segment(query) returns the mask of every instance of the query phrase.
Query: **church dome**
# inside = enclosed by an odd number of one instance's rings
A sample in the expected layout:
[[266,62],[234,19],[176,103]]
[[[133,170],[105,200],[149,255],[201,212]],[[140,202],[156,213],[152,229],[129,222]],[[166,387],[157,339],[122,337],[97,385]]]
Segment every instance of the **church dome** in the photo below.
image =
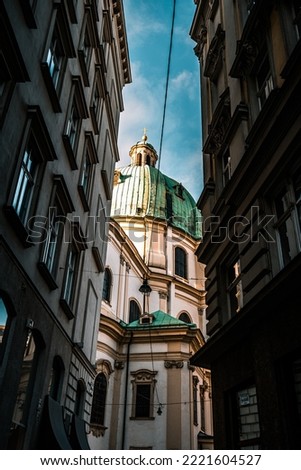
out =
[[156,151],[152,145],[147,142],[147,137],[145,134],[141,140],[131,147],[129,154],[131,158],[131,164],[127,166],[116,169],[114,175],[114,185],[111,210],[111,215],[114,219],[119,216],[138,217],[150,216],[166,221],[172,226],[182,230],[187,233],[195,239],[201,239],[201,215],[192,196],[180,183],[162,173],[155,167],[158,157]]

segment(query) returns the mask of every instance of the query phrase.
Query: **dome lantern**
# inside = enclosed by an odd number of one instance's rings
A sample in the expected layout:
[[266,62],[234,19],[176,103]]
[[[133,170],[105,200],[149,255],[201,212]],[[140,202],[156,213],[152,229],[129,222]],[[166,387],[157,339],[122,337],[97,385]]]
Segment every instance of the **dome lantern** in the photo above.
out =
[[129,154],[131,158],[131,166],[142,166],[146,165],[150,166],[155,167],[158,157],[157,153],[153,146],[149,143],[147,141],[148,138],[146,134],[146,130],[144,127],[144,133],[141,141],[139,141],[134,145],[130,148]]

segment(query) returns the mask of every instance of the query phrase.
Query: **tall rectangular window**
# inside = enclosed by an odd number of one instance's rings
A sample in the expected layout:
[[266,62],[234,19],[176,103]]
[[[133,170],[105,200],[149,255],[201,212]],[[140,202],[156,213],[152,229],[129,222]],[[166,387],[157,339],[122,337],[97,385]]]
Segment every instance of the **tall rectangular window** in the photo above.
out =
[[70,236],[70,240],[67,241],[68,247],[64,269],[64,274],[63,287],[60,300],[60,304],[68,318],[70,319],[74,317],[75,300],[76,288],[78,279],[80,258],[81,252],[87,248],[86,242],[79,224],[72,222],[70,226],[71,230]]
[[137,418],[149,418],[150,416],[151,394],[151,385],[149,384],[137,384],[136,389],[136,395],[135,416]]
[[58,287],[57,280],[59,261],[60,260],[62,247],[70,241],[67,239],[68,232],[65,233],[65,227],[70,228],[72,224],[71,219],[67,217],[67,213],[71,213],[75,210],[67,189],[66,184],[62,175],[54,175],[54,185],[51,200],[48,211],[46,223],[40,262],[38,264],[41,273],[51,289],[55,289]]
[[67,259],[65,267],[65,279],[63,293],[63,298],[70,306],[72,303],[73,297],[76,277],[76,273],[78,268],[79,253],[72,245],[67,255]]
[[69,27],[68,14],[66,9],[65,2],[60,1],[60,2],[53,2],[54,6],[50,21],[49,28],[41,61],[41,68],[46,87],[51,101],[54,112],[61,112],[60,97],[64,81],[65,72],[68,59],[71,58],[76,57],[76,54],[73,43],[73,38]]
[[39,107],[35,106],[29,106],[27,119],[25,123],[22,138],[18,146],[19,151],[16,157],[10,192],[5,210],[9,217],[11,222],[15,229],[17,234],[22,241],[27,246],[33,242],[33,233],[31,230],[33,218],[37,215],[43,176],[47,162],[56,159],[56,155],[49,135]]
[[240,260],[236,259],[228,268],[227,277],[227,283],[228,281],[227,289],[229,301],[230,315],[232,316],[236,313],[240,311],[243,305],[243,294],[241,276],[241,269]]
[[280,258],[280,266],[281,268],[285,266],[300,252],[301,246],[301,235],[300,231],[301,225],[301,177],[297,172],[295,176],[285,184],[275,197],[274,202],[276,217],[276,223],[275,225]]
[[257,70],[256,75],[257,93],[259,105],[259,109],[261,110],[265,102],[269,96],[274,87],[272,73],[268,54],[267,51],[262,59],[258,69]]
[[223,182],[223,186],[225,186],[229,181],[231,177],[231,158],[228,150],[223,156],[222,159],[222,164]]
[[58,31],[57,27],[56,27],[52,36],[46,59],[49,69],[50,76],[51,76],[54,87],[57,88],[63,71],[63,67],[65,56],[62,42],[60,37]]
[[85,96],[80,77],[74,76],[72,79],[72,86],[70,96],[69,107],[67,112],[65,126],[63,134],[63,140],[71,168],[76,169],[78,168],[76,158],[77,149],[81,130],[82,120],[88,118],[88,111],[85,99]]
[[141,369],[135,372],[131,372],[131,375],[135,377],[132,381],[133,393],[132,414],[131,419],[153,419],[153,403],[154,389],[156,382],[154,378],[157,372],[151,371],[145,369]]
[[38,174],[40,157],[38,155],[38,150],[35,141],[31,135],[24,152],[22,162],[16,187],[12,204],[12,205],[24,226],[25,225],[30,214],[30,210],[35,193]]
[[42,262],[44,262],[46,267],[53,277],[55,277],[57,272],[60,249],[63,237],[65,221],[64,220],[62,208],[60,206],[59,202],[55,199],[54,206],[49,208],[49,214],[47,226],[47,235],[44,247]]
[[93,190],[93,182],[94,166],[98,161],[97,153],[92,132],[85,132],[85,141],[84,150],[81,168],[79,179],[78,188],[79,192],[82,202],[85,211],[89,211],[90,208],[89,203],[90,205],[91,194]]

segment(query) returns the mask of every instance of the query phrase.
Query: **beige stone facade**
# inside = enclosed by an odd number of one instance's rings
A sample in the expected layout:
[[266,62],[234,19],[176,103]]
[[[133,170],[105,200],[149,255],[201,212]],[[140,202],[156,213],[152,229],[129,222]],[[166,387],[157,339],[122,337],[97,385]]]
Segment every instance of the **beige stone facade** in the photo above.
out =
[[[190,357],[204,344],[205,316],[204,266],[196,260],[195,252],[200,242],[199,214],[189,193],[175,181],[156,170],[156,152],[145,137],[130,150],[131,162],[129,166],[117,169],[113,192],[106,271],[109,281],[103,292],[97,351],[98,377],[102,376],[105,387],[98,395],[98,403],[102,403],[102,411],[92,419],[89,440],[92,448],[102,449],[192,449],[212,447],[211,394],[211,380],[209,371],[190,365]],[[145,297],[140,286],[152,289]]]

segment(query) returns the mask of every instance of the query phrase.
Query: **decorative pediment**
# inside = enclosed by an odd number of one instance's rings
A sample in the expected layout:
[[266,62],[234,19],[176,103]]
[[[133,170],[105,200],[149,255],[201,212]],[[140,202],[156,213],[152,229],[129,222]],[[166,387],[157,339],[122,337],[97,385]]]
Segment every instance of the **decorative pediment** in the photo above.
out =
[[220,23],[217,28],[216,33],[211,42],[209,48],[207,55],[204,72],[204,76],[210,78],[211,81],[215,81],[217,78],[220,71],[222,67],[223,59],[223,54],[224,44],[225,32],[222,28]]

